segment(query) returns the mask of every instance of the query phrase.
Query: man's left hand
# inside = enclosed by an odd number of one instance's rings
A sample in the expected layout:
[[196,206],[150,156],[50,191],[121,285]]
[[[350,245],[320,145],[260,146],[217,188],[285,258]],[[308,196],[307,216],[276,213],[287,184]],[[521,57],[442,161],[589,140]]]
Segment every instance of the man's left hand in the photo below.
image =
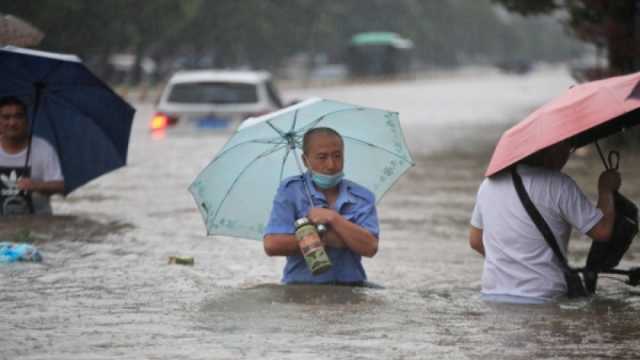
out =
[[326,226],[327,228],[326,232],[321,236],[323,243],[328,246],[336,248],[343,248],[347,246],[340,237],[330,226],[330,225],[339,214],[335,211],[331,209],[323,208],[311,208],[307,216],[311,222],[317,225],[322,224]]
[[327,225],[332,223],[336,216],[339,216],[337,212],[331,209],[315,207],[309,210],[308,217],[311,222],[317,225],[319,224],[323,224]]

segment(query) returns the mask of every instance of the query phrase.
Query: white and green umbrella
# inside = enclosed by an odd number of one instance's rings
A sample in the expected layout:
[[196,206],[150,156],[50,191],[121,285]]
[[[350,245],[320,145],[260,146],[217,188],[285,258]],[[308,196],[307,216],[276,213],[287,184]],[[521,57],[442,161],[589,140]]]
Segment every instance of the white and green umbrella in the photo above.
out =
[[260,117],[247,119],[239,128],[210,163],[196,178],[189,188],[202,215],[209,235],[223,235],[260,240],[269,216],[274,196],[281,181],[287,177],[300,174],[304,171],[301,164],[303,134],[310,129],[320,127],[329,127],[341,134],[344,140],[345,152],[344,169],[345,177],[371,190],[379,201],[382,197],[403,173],[414,164],[404,139],[397,112],[364,107],[325,99],[314,98]]

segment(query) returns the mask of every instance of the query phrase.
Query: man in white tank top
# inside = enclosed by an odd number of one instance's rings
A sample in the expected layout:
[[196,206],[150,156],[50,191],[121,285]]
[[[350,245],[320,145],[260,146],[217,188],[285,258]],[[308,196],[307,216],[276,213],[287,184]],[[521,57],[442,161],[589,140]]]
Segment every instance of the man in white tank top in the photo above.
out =
[[[52,194],[64,193],[64,182],[59,160],[55,150],[50,144],[43,139],[35,136],[31,139],[31,149],[28,151],[29,135],[26,107],[22,101],[14,97],[5,97],[0,99],[0,216],[30,214],[51,214],[49,198]],[[29,162],[25,161],[29,152]]]
[[[480,186],[472,215],[469,241],[472,248],[485,257],[482,279],[482,289],[483,299],[509,302],[540,303],[547,302],[566,294],[567,289],[560,263],[520,201],[508,169],[485,179]],[[561,250],[566,255],[572,227],[598,241],[607,241],[611,237],[615,213],[612,193],[620,187],[621,181],[618,172],[611,170],[603,172],[599,177],[597,206],[593,206],[574,181],[560,171],[568,160],[571,150],[570,141],[565,141],[538,152],[519,163],[517,168],[529,197],[551,229]]]

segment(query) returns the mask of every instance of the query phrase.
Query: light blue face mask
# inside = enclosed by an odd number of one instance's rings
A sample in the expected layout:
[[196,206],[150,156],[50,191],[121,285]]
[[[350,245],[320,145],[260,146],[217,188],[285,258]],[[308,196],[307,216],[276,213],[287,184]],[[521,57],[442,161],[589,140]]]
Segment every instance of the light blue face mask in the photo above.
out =
[[311,171],[311,177],[314,184],[320,188],[324,190],[332,188],[338,185],[345,175],[342,171],[333,175],[328,175]]

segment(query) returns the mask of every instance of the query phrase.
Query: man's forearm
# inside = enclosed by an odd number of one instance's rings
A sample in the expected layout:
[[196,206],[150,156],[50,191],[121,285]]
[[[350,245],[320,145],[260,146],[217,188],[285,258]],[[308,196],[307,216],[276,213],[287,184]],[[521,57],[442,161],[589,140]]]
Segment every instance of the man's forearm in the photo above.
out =
[[60,194],[64,193],[64,181],[50,181],[46,182],[42,182],[42,183],[38,191],[44,194],[49,195],[56,194]]
[[610,169],[602,173],[598,181],[598,201],[596,206],[603,212],[603,218],[587,233],[592,239],[603,241],[609,241],[612,235],[615,219],[615,210],[614,193],[621,187],[621,179],[618,170]]
[[475,227],[471,226],[469,234],[469,243],[471,248],[484,257],[485,255],[485,251],[483,241],[483,230]]
[[268,235],[263,239],[263,243],[266,254],[270,256],[287,256],[302,255],[299,247],[298,242],[294,235],[284,234],[271,234],[273,235]]
[[347,247],[361,256],[372,257],[377,253],[378,247],[378,239],[365,229],[341,216],[336,216],[330,224],[332,228],[341,239]]
[[473,243],[475,242],[470,243],[471,248],[479,254],[484,257],[485,256],[485,252],[484,247],[482,241]]
[[60,180],[61,181],[37,181],[31,180],[26,183],[26,186],[23,185],[23,189],[26,190],[40,193],[46,195],[60,194],[64,193],[64,181]]
[[344,241],[337,232],[330,227],[328,227],[325,233],[324,232],[321,236],[323,243],[327,246],[337,248],[345,248],[346,246],[345,242]]
[[615,220],[615,208],[614,197],[613,192],[606,190],[600,190],[598,198],[597,206],[603,213],[602,225],[602,229],[606,234],[610,234],[606,238],[610,238],[613,228]]

